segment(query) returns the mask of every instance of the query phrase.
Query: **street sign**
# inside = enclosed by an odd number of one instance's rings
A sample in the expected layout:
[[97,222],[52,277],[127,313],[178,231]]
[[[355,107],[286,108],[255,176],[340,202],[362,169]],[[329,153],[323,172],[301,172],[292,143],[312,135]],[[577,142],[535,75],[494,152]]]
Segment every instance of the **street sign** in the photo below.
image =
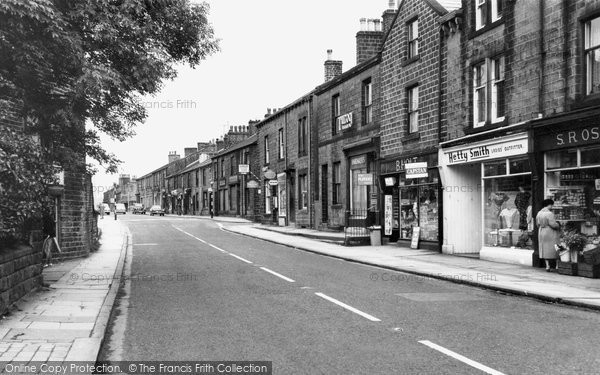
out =
[[249,172],[249,164],[239,164],[238,167],[238,172],[241,174],[248,174]]
[[251,180],[247,182],[246,186],[250,189],[255,189],[259,188],[260,185],[259,185],[258,181],[254,180]]

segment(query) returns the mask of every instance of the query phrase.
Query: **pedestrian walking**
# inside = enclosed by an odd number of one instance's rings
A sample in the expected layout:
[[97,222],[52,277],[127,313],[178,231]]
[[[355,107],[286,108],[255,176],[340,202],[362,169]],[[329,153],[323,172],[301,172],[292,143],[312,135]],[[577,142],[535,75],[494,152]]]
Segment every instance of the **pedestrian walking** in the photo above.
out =
[[542,202],[543,209],[539,211],[536,217],[536,222],[539,229],[538,230],[539,257],[545,261],[546,269],[549,273],[551,269],[550,264],[550,260],[557,260],[557,252],[554,246],[558,243],[560,230],[560,224],[556,221],[555,216],[551,209],[554,203],[553,199],[547,199]]
[[45,238],[42,246],[43,266],[44,267],[52,266],[52,253],[54,248],[56,248],[57,252],[61,253],[61,250],[57,240],[56,239],[56,231],[55,222],[50,214],[44,214],[43,217],[42,227]]

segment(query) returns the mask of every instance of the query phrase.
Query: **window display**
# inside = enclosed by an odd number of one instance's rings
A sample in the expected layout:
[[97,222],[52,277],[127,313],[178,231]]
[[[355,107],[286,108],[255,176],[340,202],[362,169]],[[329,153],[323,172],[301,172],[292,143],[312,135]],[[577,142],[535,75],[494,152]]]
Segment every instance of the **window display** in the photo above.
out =
[[484,245],[489,246],[529,249],[533,249],[532,238],[533,224],[532,209],[531,177],[529,163],[526,158],[515,158],[487,163],[483,165],[484,185]]
[[437,176],[432,178],[424,178],[412,180],[407,180],[412,185],[404,186],[400,186],[400,239],[412,239],[413,227],[420,227],[420,240],[436,242],[439,236],[439,221],[438,223],[439,207]]
[[[557,220],[561,225],[561,232],[572,231],[586,235],[588,239],[588,244],[594,246],[600,244],[600,234],[599,230],[600,220],[600,167],[584,169],[575,169],[556,171],[550,171],[546,173],[546,197],[555,200],[553,211]],[[583,158],[579,159],[583,162]]]

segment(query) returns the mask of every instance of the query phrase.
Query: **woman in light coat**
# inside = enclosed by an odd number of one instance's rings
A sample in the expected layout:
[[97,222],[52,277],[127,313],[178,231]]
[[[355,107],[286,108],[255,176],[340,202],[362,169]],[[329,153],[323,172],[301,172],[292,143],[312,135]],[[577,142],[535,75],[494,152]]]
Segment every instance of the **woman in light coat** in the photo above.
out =
[[555,216],[551,209],[554,203],[553,199],[547,199],[542,202],[544,208],[537,213],[536,222],[539,229],[538,232],[539,257],[545,260],[546,267],[546,271],[550,271],[550,259],[557,259],[557,252],[554,245],[559,241],[560,224],[556,221]]

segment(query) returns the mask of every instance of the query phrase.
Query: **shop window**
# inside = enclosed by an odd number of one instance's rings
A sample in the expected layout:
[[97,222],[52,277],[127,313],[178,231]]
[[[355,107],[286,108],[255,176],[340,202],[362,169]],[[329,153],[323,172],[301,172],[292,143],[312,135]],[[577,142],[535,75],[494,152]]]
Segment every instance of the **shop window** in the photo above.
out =
[[586,22],[584,26],[585,34],[585,43],[584,41],[585,51],[586,77],[586,94],[596,94],[600,92],[600,17]]
[[308,201],[307,180],[307,176],[308,175],[304,174],[298,176],[299,198],[299,209],[307,209],[308,205]]
[[269,181],[265,181],[264,185],[265,199],[265,212],[266,214],[270,214],[272,212],[271,207],[271,187],[268,182]]
[[487,25],[497,21],[502,18],[503,8],[503,4],[504,0],[475,0],[475,27],[477,31]]
[[407,89],[408,107],[408,133],[414,133],[418,132],[419,112],[419,86],[415,86]]
[[363,82],[362,92],[363,100],[363,126],[367,125],[371,123],[373,119],[373,112],[372,87],[372,83],[370,78]]
[[415,58],[419,53],[419,29],[418,31],[419,23],[417,19],[407,24],[408,46],[408,59]]
[[532,235],[534,220],[532,209],[531,176],[531,169],[527,158],[509,158],[483,164],[484,212],[484,246],[532,249]]
[[581,166],[585,166],[596,165],[600,163],[600,146],[595,146],[591,147],[581,148]]
[[332,204],[339,204],[341,203],[340,199],[341,195],[341,164],[342,163],[338,162],[333,163],[332,180]]
[[577,149],[570,149],[566,150],[562,150],[546,153],[546,169],[558,169],[576,167],[577,165]]
[[546,160],[545,197],[553,199],[555,203],[552,209],[556,219],[561,225],[562,233],[569,232],[577,232],[587,236],[587,247],[595,247],[600,245],[600,161],[597,157],[600,147],[594,146],[575,150],[579,157],[580,163],[576,163],[572,168],[564,168],[560,170],[551,170],[549,160],[555,153],[546,153]]
[[437,242],[439,238],[439,201],[438,184],[435,182],[437,177],[433,171],[429,177],[420,179],[406,179],[404,175],[400,176],[401,181],[405,181],[406,185],[399,187],[399,213],[400,239],[411,240],[415,226],[419,228],[419,239],[422,241],[428,241]]
[[337,133],[338,129],[337,130],[338,119],[341,115],[340,98],[339,94],[337,94],[332,97],[332,134],[334,135]]
[[283,159],[285,154],[284,132],[283,128],[282,127],[278,132],[278,145],[279,145],[278,149],[278,153],[279,159]]

